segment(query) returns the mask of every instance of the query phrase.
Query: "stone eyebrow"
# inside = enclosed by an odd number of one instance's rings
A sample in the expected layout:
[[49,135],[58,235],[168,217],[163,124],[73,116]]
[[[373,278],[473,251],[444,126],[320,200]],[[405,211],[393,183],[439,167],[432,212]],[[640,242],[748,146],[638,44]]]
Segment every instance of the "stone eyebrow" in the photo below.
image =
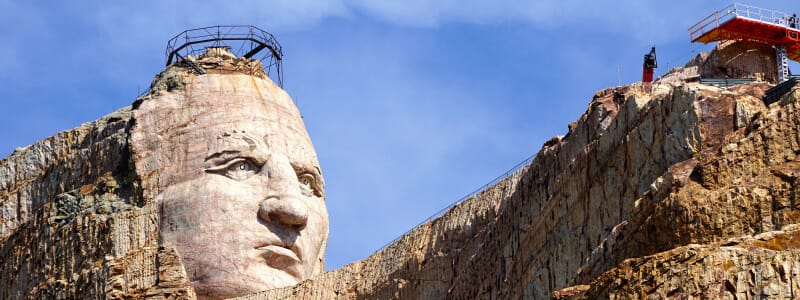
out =
[[209,160],[213,160],[226,159],[230,157],[236,157],[241,156],[242,152],[243,151],[235,150],[223,150],[211,154],[207,156],[204,160],[204,162],[208,162]]
[[305,171],[313,174],[318,177],[320,177],[321,173],[317,167],[311,164],[305,163],[295,162],[291,162],[290,164],[295,171]]
[[223,149],[223,150],[215,152],[207,156],[204,161],[206,168],[211,167],[230,160],[236,158],[245,158],[252,161],[254,163],[259,166],[263,165],[265,162],[265,158],[259,155],[255,151],[245,150],[241,150]]

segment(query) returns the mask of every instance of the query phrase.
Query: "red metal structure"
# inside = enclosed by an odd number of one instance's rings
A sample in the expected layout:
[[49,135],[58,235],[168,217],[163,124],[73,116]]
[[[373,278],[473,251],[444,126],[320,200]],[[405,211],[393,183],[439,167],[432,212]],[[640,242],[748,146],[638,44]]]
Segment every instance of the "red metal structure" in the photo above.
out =
[[700,42],[705,44],[713,42],[729,40],[739,40],[757,42],[775,47],[778,60],[778,77],[780,82],[788,80],[788,65],[787,58],[796,61],[800,61],[800,32],[796,16],[791,16],[787,13],[760,8],[742,4],[736,3],[713,13],[693,26],[689,29],[691,42]]
[[652,47],[650,52],[644,56],[643,71],[643,77],[642,82],[652,82],[653,78],[654,69],[657,68],[657,63],[656,56],[655,47]]

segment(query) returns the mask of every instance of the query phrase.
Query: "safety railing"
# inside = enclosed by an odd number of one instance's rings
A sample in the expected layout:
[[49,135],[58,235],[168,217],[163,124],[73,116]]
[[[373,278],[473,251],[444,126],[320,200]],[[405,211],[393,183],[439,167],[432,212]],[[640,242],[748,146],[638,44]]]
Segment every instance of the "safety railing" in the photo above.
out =
[[168,41],[165,53],[167,66],[178,60],[182,60],[190,55],[197,56],[210,47],[222,47],[226,48],[239,57],[254,58],[261,60],[264,69],[268,76],[283,86],[283,81],[281,67],[282,55],[282,48],[273,35],[263,30],[250,25],[212,26],[187,30],[177,35]]
[[494,187],[495,185],[508,178],[516,172],[530,165],[538,154],[534,154],[516,165],[501,175],[500,175],[489,182],[448,205],[416,225],[412,227],[412,229],[402,234],[379,248],[378,251],[385,248],[401,239],[404,236],[420,226],[444,215],[448,210],[490,188]]
[[778,11],[761,8],[753,6],[736,3],[732,5],[733,7],[733,13],[738,16],[760,21],[765,22],[779,24],[785,26],[789,24],[787,23],[789,15],[786,13]]
[[765,96],[763,97],[763,101],[765,105],[769,105],[779,100],[786,94],[792,90],[800,81],[800,75],[790,75],[788,80],[781,83],[765,91]]
[[700,78],[700,84],[719,86],[717,87],[725,88],[737,85],[755,82],[758,79],[754,78]]
[[689,28],[690,34],[690,39],[693,41],[722,24],[736,17],[742,17],[754,20],[776,24],[784,26],[788,26],[789,15],[783,12],[761,8],[753,6],[738,3],[734,3],[720,10],[713,13],[696,24]]
[[713,12],[712,14],[708,16],[689,28],[691,42],[695,40],[707,32],[716,28],[722,23],[731,19],[736,16],[734,15],[732,7],[734,6],[732,5],[722,10]]

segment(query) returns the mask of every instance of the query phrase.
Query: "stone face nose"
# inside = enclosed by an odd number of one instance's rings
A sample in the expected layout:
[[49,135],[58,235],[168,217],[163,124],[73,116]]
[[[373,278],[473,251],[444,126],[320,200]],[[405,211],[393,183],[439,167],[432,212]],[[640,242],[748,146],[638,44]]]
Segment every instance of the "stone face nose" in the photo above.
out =
[[266,222],[277,222],[282,224],[301,228],[305,226],[308,220],[309,209],[304,200],[300,189],[300,185],[295,172],[288,161],[274,155],[266,165],[266,176],[268,177],[267,196],[259,205],[258,214],[259,218]]
[[308,218],[308,208],[303,201],[303,200],[297,197],[286,193],[283,193],[278,195],[269,197],[260,203],[258,213],[259,218],[266,222],[278,222],[287,225],[299,227],[303,227],[306,225]]

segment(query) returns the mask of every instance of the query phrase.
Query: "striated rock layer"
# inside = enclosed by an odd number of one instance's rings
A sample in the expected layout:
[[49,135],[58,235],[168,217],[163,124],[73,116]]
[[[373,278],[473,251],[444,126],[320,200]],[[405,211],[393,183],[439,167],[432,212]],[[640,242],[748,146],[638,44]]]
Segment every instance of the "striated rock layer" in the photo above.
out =
[[397,242],[367,258],[292,288],[269,291],[241,299],[328,298],[362,299],[407,298],[494,298],[499,299],[586,298],[693,297],[798,297],[797,234],[798,212],[795,189],[800,163],[800,115],[797,91],[768,108],[760,100],[768,83],[754,83],[725,90],[698,84],[641,84],[598,91],[585,114],[571,126],[567,136],[548,141],[531,164],[490,189],[456,206],[442,217],[414,229]]
[[[760,99],[771,84],[760,82],[725,89],[684,82],[678,76],[658,82],[605,89],[596,93],[585,113],[569,127],[568,135],[548,140],[530,165],[449,210],[443,216],[414,229],[394,243],[363,260],[317,276],[293,287],[260,292],[239,299],[477,299],[710,298],[800,298],[798,182],[800,175],[800,101],[797,88],[767,108]],[[161,175],[146,152],[135,153],[130,144],[132,127],[142,111],[137,109],[146,98],[182,90],[191,74],[186,68],[170,67],[157,77],[149,95],[127,108],[27,147],[0,161],[0,298],[196,298],[177,253],[170,248],[159,247],[159,219],[155,201]],[[247,73],[257,69],[240,60],[200,60],[202,67],[223,66],[212,76]],[[748,58],[748,72],[760,72],[750,60],[759,56]],[[253,72],[253,81],[264,78]],[[141,138],[159,140],[154,135]]]

